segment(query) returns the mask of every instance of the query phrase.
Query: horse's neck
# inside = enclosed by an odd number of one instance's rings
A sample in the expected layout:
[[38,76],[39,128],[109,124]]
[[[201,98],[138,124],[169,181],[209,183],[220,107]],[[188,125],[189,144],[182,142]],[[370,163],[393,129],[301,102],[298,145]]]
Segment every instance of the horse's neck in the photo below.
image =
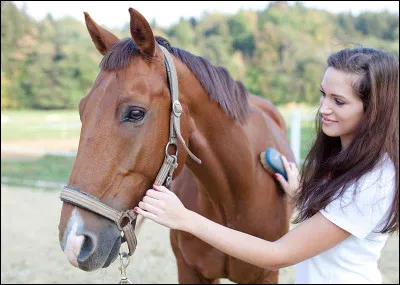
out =
[[190,111],[191,117],[189,121],[189,127],[190,131],[189,144],[190,149],[202,160],[202,164],[198,165],[188,157],[186,164],[194,175],[199,184],[199,191],[205,191],[210,199],[224,207],[227,212],[234,210],[226,208],[234,206],[234,201],[238,201],[244,198],[244,195],[248,195],[250,179],[246,176],[254,174],[255,168],[247,135],[242,125],[224,113],[218,104],[211,100],[205,92],[202,94],[197,94],[193,96],[196,100],[196,104],[191,106]]

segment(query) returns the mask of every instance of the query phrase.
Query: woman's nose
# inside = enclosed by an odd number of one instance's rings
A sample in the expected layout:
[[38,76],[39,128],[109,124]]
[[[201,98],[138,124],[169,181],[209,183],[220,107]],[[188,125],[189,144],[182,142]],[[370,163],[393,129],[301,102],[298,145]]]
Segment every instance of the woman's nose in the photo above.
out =
[[326,101],[328,100],[322,100],[320,104],[319,112],[322,114],[331,114],[333,112],[331,107],[330,107],[328,102]]

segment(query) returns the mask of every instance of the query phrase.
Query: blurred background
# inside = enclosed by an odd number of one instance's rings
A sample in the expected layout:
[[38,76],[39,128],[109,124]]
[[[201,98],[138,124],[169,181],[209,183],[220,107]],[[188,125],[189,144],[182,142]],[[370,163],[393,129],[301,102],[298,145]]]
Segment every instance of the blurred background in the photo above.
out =
[[[319,103],[319,88],[326,66],[326,59],[332,52],[359,44],[391,52],[399,57],[399,1],[360,2],[354,1],[320,1],[301,2],[295,1],[200,2],[148,1],[123,2],[119,1],[87,2],[1,1],[1,279],[2,283],[116,283],[119,279],[118,263],[114,262],[109,268],[94,272],[82,272],[68,263],[58,243],[58,222],[61,206],[58,196],[62,186],[67,183],[77,150],[81,125],[77,107],[80,99],[87,94],[98,73],[101,56],[94,47],[84,23],[83,11],[87,11],[97,23],[107,28],[120,38],[129,37],[129,7],[137,9],[151,24],[154,34],[165,37],[172,45],[206,58],[214,64],[226,67],[233,78],[242,82],[251,93],[267,98],[277,106],[286,120],[288,135],[298,163],[302,163],[314,138],[314,119]],[[177,283],[175,259],[170,248],[168,230],[151,222],[145,222],[138,236],[139,245],[127,272],[132,281],[140,283]],[[379,264],[385,283],[399,283],[399,255],[398,234],[389,237]],[[290,267],[281,271],[280,283],[294,283],[294,269]]]

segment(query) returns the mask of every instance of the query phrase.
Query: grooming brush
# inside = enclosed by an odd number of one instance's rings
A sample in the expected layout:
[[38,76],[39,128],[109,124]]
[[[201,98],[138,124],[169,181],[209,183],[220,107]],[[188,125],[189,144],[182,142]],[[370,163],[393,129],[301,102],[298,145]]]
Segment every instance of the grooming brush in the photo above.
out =
[[270,146],[267,150],[260,153],[260,161],[263,166],[269,173],[273,175],[273,174],[278,173],[282,175],[285,179],[287,182],[287,176],[281,157],[281,153],[280,153],[275,149],[271,147]]

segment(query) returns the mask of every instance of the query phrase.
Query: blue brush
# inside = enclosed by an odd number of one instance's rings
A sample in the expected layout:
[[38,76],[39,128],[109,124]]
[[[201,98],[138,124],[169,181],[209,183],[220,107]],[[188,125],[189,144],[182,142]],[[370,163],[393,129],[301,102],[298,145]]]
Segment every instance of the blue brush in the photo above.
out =
[[271,147],[270,147],[265,151],[263,151],[260,155],[260,161],[263,166],[269,173],[273,175],[273,174],[278,173],[282,175],[285,179],[287,182],[287,176],[281,157],[281,153],[280,153],[275,149]]

